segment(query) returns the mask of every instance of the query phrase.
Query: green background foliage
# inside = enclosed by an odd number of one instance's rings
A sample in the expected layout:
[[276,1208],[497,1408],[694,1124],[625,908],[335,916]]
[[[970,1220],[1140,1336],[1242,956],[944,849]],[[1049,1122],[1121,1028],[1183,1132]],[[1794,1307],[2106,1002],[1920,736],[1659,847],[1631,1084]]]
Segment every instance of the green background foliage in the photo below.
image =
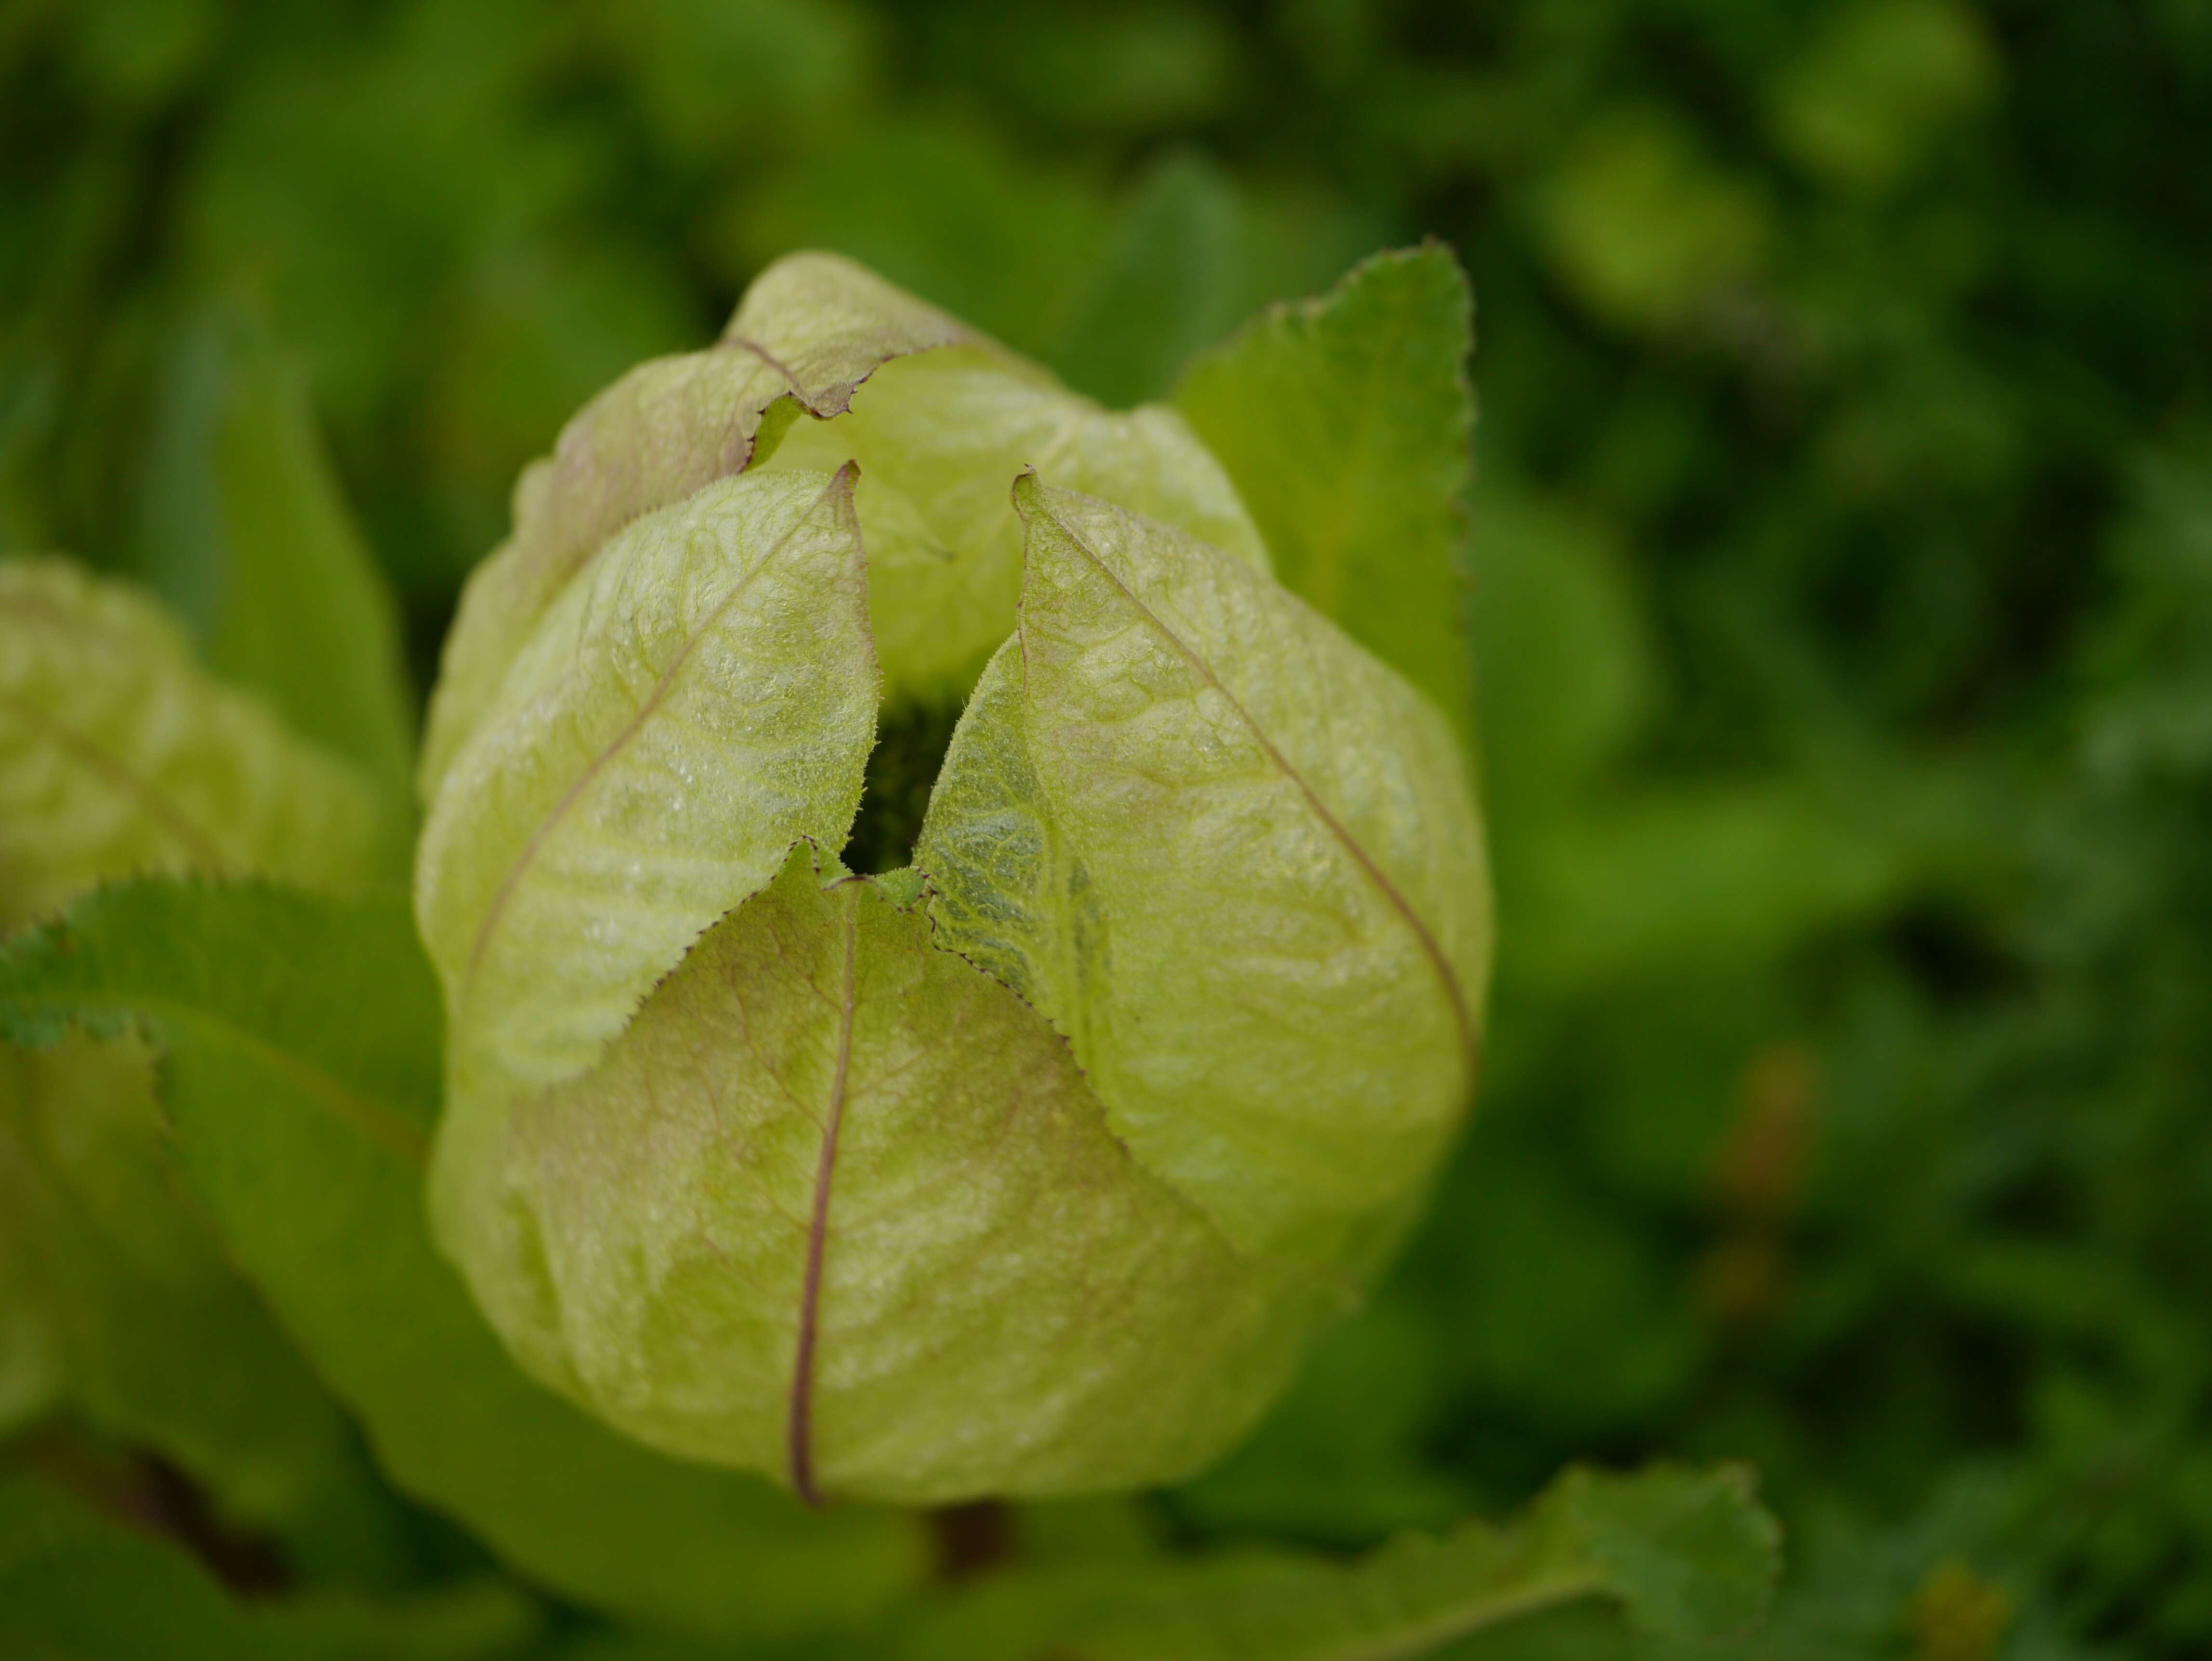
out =
[[[794,246],[841,249],[1115,402],[1169,394],[1188,362],[1267,301],[1317,292],[1375,246],[1444,239],[1474,277],[1480,402],[1468,558],[1485,792],[1496,845],[1502,940],[1480,1115],[1398,1269],[1242,1452],[1199,1482],[1136,1506],[1051,1508],[1017,1519],[1025,1556],[1089,1561],[1152,1542],[1366,1549],[1401,1529],[1513,1511],[1569,1459],[1747,1459],[1790,1532],[1779,1652],[1975,1658],[2201,1653],[2212,1641],[2212,1141],[2203,1128],[2212,993],[2212,9],[2199,0],[1826,0],[989,3],[978,0],[443,0],[300,7],[242,0],[15,0],[0,9],[0,550],[65,549],[150,584],[195,628],[209,660],[386,781],[401,768],[388,639],[322,640],[319,597],[267,591],[269,516],[287,514],[341,583],[350,504],[398,593],[414,687],[426,687],[460,579],[503,532],[511,481],[583,399],[640,357],[709,341],[750,274]],[[534,1615],[453,1579],[476,1549],[410,1511],[415,1561],[446,1577],[413,1653],[493,1653],[536,1642]],[[76,1582],[17,1550],[132,1555],[36,1517],[0,1494],[0,1604]],[[1466,1654],[1609,1655],[1631,1640],[1578,1611],[1467,1642]],[[307,1609],[272,1653],[383,1653],[337,1615]],[[546,1639],[578,1655],[660,1654],[556,1610]],[[173,1587],[214,1653],[258,1653]],[[40,1640],[105,1654],[60,1611]]]

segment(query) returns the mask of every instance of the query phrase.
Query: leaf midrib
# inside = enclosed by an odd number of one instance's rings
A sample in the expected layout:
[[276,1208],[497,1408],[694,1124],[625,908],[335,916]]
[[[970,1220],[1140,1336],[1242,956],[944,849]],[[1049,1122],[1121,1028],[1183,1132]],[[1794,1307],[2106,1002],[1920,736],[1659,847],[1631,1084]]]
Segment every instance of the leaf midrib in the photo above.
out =
[[1063,536],[1120,594],[1131,609],[1172,647],[1202,680],[1218,692],[1250,733],[1271,764],[1299,793],[1311,812],[1339,843],[1413,934],[1443,986],[1463,1051],[1473,1052],[1473,1025],[1463,989],[1439,942],[1399,889],[1288,759],[1238,697],[1224,685],[1205,659],[1147,605],[1061,516],[1041,501],[1040,507]]
[[848,1094],[857,988],[857,891],[849,888],[843,897],[843,959],[838,1011],[838,1036],[830,1094],[824,1118],[809,1228],[796,1339],[787,1427],[789,1467],[793,1492],[809,1506],[821,1503],[813,1478],[812,1400],[830,1195],[842,1122]]
[[714,630],[757,578],[841,487],[849,490],[849,473],[842,468],[823,491],[750,566],[684,644],[629,722],[596,756],[537,825],[507,870],[478,925],[471,948],[457,1006],[465,1008],[473,992],[483,961],[521,879],[550,836],[596,778],[641,732],[665,700],[698,644]]
[[191,857],[210,871],[220,870],[230,863],[217,843],[177,802],[152,782],[81,733],[12,694],[0,694],[0,706],[34,732],[44,732],[55,745],[74,757],[82,770],[133,800],[186,845]]

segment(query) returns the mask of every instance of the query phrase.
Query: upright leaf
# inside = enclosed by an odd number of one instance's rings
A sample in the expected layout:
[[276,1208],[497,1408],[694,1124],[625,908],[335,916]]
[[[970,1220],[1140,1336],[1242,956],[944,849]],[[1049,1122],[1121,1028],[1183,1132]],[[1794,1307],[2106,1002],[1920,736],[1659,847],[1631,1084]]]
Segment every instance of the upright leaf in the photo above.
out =
[[1035,466],[1048,482],[1089,492],[1183,529],[1264,569],[1267,558],[1258,533],[1221,468],[1176,411],[1157,405],[1114,412],[1060,386],[1041,370],[994,350],[960,348],[917,355],[886,366],[836,420],[798,423],[763,466],[828,469],[856,459],[861,470],[855,500],[868,550],[870,608],[891,698],[951,702],[967,691],[978,669],[1011,630],[1020,587],[1022,529],[1006,491],[1024,466]]
[[566,1387],[618,1427],[669,1451],[768,1472],[799,1490],[924,1501],[1127,1486],[1185,1475],[1242,1430],[1278,1389],[1316,1303],[1273,1266],[1252,1263],[1116,1143],[1062,1042],[1007,989],[932,942],[927,919],[860,878],[823,885],[813,850],[801,844],[774,885],[709,931],[592,1073],[517,1107],[500,1166],[506,1202],[531,1219],[506,1274],[530,1282],[543,1325],[517,1347],[567,1373]]
[[418,782],[426,801],[495,696],[501,679],[545,610],[605,544],[629,521],[678,502],[749,465],[764,413],[781,397],[824,418],[848,408],[855,387],[890,358],[981,337],[851,262],[829,254],[794,254],[779,261],[753,283],[722,341],[709,350],[645,362],[595,399],[564,428],[553,454],[527,469],[516,486],[514,533],[471,578],[446,646],[438,687],[432,700]]
[[358,770],[296,736],[258,703],[211,678],[198,665],[181,633],[157,608],[126,585],[93,577],[63,560],[0,560],[0,930],[52,910],[81,890],[103,879],[153,871],[269,874],[313,885],[356,886],[381,870],[395,817]]
[[1461,498],[1468,483],[1474,405],[1465,367],[1472,340],[1468,282],[1451,253],[1437,244],[1367,259],[1322,299],[1271,309],[1190,369],[1174,401],[1226,469],[1265,537],[1279,580],[1428,695],[1466,737],[1474,728]]
[[415,713],[405,678],[396,605],[324,447],[300,374],[249,311],[218,303],[196,315],[178,345],[155,434],[139,525],[141,567],[152,585],[199,630],[208,663],[222,677],[264,697],[295,729],[356,764],[392,798],[404,800]]
[[1489,919],[1480,833],[1455,739],[1431,706],[1328,622],[1251,567],[1186,535],[1024,477],[1014,492],[1030,532],[1020,632],[994,662],[953,739],[916,856],[939,893],[933,913],[948,943],[1030,999],[1069,1037],[1117,1133],[1147,1166],[1198,1202],[1244,1250],[1364,1262],[1381,1246],[1466,1104],[1487,961]]
[[798,837],[841,843],[860,795],[878,686],[848,470],[834,477],[793,472],[725,481],[632,525],[542,618],[434,800],[417,860],[417,909],[424,939],[446,987],[457,1080],[489,1076],[545,1083],[581,1070],[704,928],[768,880]]
[[522,1376],[484,1327],[458,1278],[432,1247],[422,1220],[420,1160],[438,1107],[438,993],[403,906],[392,900],[345,904],[270,888],[154,883],[109,889],[83,903],[66,924],[30,932],[0,947],[0,1033],[19,1043],[49,1043],[70,1026],[146,1029],[166,1055],[164,1090],[184,1167],[238,1262],[340,1398],[360,1417],[382,1465],[401,1488],[459,1518],[523,1571],[586,1603],[660,1621],[730,1632],[778,1631],[862,1619],[915,1574],[920,1542],[901,1518],[866,1512],[809,1513],[763,1483],[669,1461],[588,1420]]

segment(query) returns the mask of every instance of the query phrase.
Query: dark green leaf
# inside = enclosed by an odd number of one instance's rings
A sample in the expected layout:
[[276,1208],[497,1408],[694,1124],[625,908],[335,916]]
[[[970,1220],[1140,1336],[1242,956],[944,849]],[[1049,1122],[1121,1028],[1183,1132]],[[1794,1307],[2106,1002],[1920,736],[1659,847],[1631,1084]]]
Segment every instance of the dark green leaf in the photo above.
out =
[[1082,1661],[1412,1661],[1462,1639],[1589,1598],[1617,1603],[1632,1627],[1659,1636],[1714,1641],[1743,1634],[1763,1616],[1779,1566],[1778,1530],[1753,1500],[1747,1473],[1731,1466],[1705,1471],[1656,1465],[1628,1476],[1571,1469],[1539,1498],[1524,1517],[1504,1527],[1471,1521],[1437,1538],[1407,1535],[1350,1566],[1274,1554],[1010,1579],[973,1597],[925,1626],[908,1653],[920,1661],[1054,1657]]
[[225,1524],[276,1540],[300,1572],[371,1584],[398,1573],[399,1545],[394,1507],[368,1468],[342,1414],[224,1256],[167,1156],[153,1056],[135,1037],[99,1040],[75,1033],[40,1051],[0,1042],[0,1418],[66,1409],[129,1445],[157,1453],[203,1487]]
[[295,729],[356,761],[398,798],[406,796],[415,712],[401,659],[396,607],[325,449],[299,373],[252,313],[234,303],[209,305],[191,319],[174,349],[148,466],[142,509],[140,558],[144,575],[200,633],[205,660],[222,677],[266,697]]
[[512,1587],[495,1581],[465,1584],[386,1605],[325,1596],[283,1603],[239,1603],[179,1550],[109,1521],[35,1481],[0,1478],[0,1653],[36,1661],[464,1661],[511,1655],[538,1622],[532,1604]]

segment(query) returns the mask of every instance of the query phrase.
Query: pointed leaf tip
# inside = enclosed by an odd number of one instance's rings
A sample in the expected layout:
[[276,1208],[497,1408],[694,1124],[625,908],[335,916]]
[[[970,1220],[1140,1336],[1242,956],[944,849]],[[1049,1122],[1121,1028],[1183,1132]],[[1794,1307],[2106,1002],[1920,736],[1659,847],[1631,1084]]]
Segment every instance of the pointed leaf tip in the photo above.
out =
[[1152,1168],[1182,1186],[1248,1250],[1364,1256],[1381,1218],[1419,1179],[1463,1109],[1489,943],[1481,836],[1455,740],[1413,689],[1261,572],[1170,527],[1026,476],[1013,487],[1029,532],[1018,636],[992,661],[963,716],[931,803],[916,861],[939,891],[931,910],[949,944],[1035,1002],[1071,1041],[1122,1137]]
[[1324,296],[1268,310],[1190,367],[1174,402],[1225,467],[1267,538],[1280,580],[1427,693],[1467,740],[1473,735],[1473,667],[1468,637],[1464,496],[1471,473],[1474,406],[1465,365],[1473,344],[1471,289],[1455,255],[1440,242],[1376,254],[1356,266]]

